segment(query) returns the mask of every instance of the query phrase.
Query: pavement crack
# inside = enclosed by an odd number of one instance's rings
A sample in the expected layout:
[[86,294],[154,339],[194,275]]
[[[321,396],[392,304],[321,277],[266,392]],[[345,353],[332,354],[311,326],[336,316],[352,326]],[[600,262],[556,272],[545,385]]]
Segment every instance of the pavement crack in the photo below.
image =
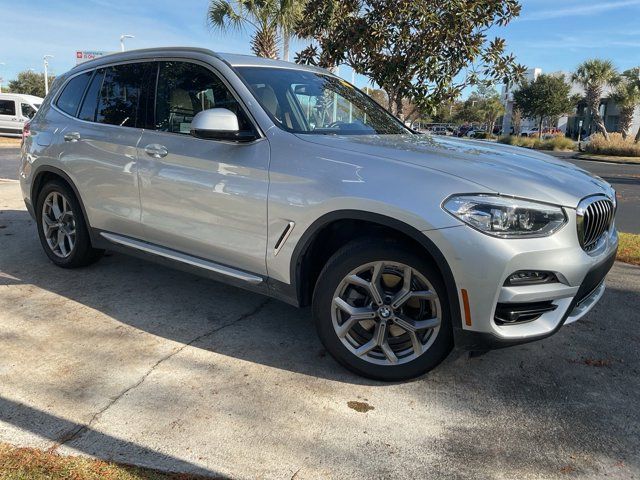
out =
[[192,340],[173,350],[168,354],[162,357],[156,362],[141,376],[139,380],[123,390],[109,401],[104,407],[94,414],[88,422],[77,427],[61,435],[58,439],[47,451],[53,452],[60,447],[77,439],[90,429],[93,424],[108,410],[127,394],[144,383],[147,378],[163,363],[180,353],[188,347],[227,328],[245,320],[261,312],[272,299],[268,298],[252,310],[239,316],[235,319],[225,324],[216,327],[192,339]]

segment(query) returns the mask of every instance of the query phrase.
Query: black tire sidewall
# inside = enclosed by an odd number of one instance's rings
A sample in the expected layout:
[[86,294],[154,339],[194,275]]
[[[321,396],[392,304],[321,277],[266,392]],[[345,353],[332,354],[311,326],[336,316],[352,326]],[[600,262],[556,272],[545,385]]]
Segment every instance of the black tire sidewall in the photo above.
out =
[[[74,193],[65,183],[57,180],[51,180],[44,185],[38,196],[35,210],[38,234],[42,246],[46,254],[53,263],[61,267],[68,268],[74,268],[87,265],[97,260],[102,252],[92,248],[91,242],[86,223],[81,206]],[[51,192],[57,192],[63,195],[67,200],[71,206],[76,224],[76,242],[71,254],[65,258],[58,257],[51,249],[47,242],[43,228],[42,221],[42,213],[44,201]]]
[[[453,338],[450,309],[445,288],[439,272],[429,260],[416,254],[410,246],[391,240],[356,240],[338,250],[329,260],[321,272],[315,287],[313,299],[313,313],[318,334],[324,346],[338,362],[357,374],[377,380],[392,381],[406,380],[420,376],[434,368],[446,358],[453,346]],[[360,266],[375,261],[399,262],[417,269],[432,284],[440,299],[441,315],[441,326],[435,341],[426,352],[414,360],[404,364],[389,366],[373,364],[357,357],[344,346],[333,329],[331,312],[334,292],[339,284],[349,272]]]

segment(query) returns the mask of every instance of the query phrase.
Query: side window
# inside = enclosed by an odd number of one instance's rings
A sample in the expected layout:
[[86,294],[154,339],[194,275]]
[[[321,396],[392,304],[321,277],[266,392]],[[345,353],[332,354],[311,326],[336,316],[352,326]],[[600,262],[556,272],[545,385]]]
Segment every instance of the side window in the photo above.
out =
[[152,102],[153,94],[149,92],[148,86],[155,72],[155,63],[137,63],[114,66],[105,69],[104,79],[100,91],[96,116],[96,122],[129,127],[143,128],[147,125],[148,119],[152,113]]
[[65,87],[58,99],[56,105],[64,112],[75,117],[82,98],[83,94],[88,83],[91,78],[93,72],[89,71],[73,78]]
[[36,111],[31,105],[23,103],[21,103],[21,110],[22,116],[31,119],[35,115]]
[[11,115],[11,116],[16,114],[15,101],[13,100],[0,100],[0,115]]
[[160,62],[157,92],[156,107],[156,121],[155,126],[157,130],[175,133],[189,134],[191,122],[196,114],[202,110],[214,108],[225,108],[237,114],[240,129],[244,131],[254,130],[243,110],[235,98],[218,76],[208,69],[196,64],[185,62]]
[[101,88],[105,70],[100,68],[95,74],[87,90],[81,107],[77,116],[82,120],[94,122],[98,104],[98,97]]

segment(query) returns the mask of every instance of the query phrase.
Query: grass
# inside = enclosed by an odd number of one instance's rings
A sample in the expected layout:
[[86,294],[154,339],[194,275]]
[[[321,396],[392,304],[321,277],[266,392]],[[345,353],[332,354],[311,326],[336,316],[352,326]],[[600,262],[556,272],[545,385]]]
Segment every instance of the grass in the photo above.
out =
[[572,140],[561,135],[558,135],[551,138],[541,140],[536,137],[508,136],[504,136],[499,138],[500,143],[534,149],[560,151],[569,151],[574,150],[575,144]]
[[124,465],[82,457],[72,456],[64,456],[32,448],[21,448],[2,443],[0,443],[0,480],[159,480],[177,480],[204,479],[202,477],[179,474],[169,474],[147,469]]
[[625,140],[620,133],[609,133],[609,140],[605,139],[604,135],[599,133],[591,135],[590,140],[585,146],[585,152],[592,154],[613,156],[632,157],[640,159],[640,143],[635,143],[635,139],[630,137]]
[[640,157],[633,157],[617,156],[609,155],[587,154],[578,154],[575,158],[587,160],[614,162],[636,163],[640,164]]
[[617,260],[628,263],[640,266],[640,234],[619,233],[619,247],[617,256]]

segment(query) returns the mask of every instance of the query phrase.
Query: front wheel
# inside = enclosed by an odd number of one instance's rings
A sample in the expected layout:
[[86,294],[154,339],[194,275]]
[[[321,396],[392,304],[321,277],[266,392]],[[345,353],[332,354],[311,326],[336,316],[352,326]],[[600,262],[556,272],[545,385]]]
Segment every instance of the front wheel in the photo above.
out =
[[329,352],[342,364],[356,373],[371,378],[390,381],[412,378],[425,373],[439,364],[451,352],[452,340],[450,313],[444,286],[439,273],[432,264],[401,243],[390,240],[355,240],[337,251],[329,260],[320,274],[314,293],[313,306],[315,322],[321,340]]

